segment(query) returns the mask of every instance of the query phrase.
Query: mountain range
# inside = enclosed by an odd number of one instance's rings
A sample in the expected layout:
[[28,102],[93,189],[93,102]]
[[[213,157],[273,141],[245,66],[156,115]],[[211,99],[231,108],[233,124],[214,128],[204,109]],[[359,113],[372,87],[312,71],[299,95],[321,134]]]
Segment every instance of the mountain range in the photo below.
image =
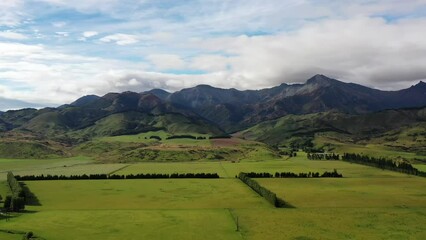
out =
[[172,133],[183,132],[191,132],[206,133],[215,135],[235,132],[243,130],[263,122],[281,118],[290,115],[300,115],[324,112],[338,112],[348,114],[364,114],[388,109],[411,108],[422,107],[426,105],[426,83],[422,82],[409,88],[397,91],[382,91],[351,83],[346,83],[320,75],[315,75],[303,84],[284,84],[268,89],[240,91],[236,89],[224,89],[203,85],[185,89],[172,93],[159,89],[155,89],[140,93],[133,92],[109,93],[101,97],[92,95],[82,97],[71,103],[56,108],[32,109],[25,109],[9,111],[0,114],[0,128],[1,132],[28,134],[32,136],[63,139],[67,138],[76,139],[89,139],[97,136],[131,134],[152,130],[164,129]]

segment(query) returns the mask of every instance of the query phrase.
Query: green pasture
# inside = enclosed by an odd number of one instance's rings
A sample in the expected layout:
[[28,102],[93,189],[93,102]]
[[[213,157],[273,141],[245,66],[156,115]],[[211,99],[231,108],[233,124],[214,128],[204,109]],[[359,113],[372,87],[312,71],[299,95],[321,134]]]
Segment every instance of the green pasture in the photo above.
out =
[[162,162],[158,163],[142,163],[130,164],[126,167],[116,172],[115,174],[123,175],[143,173],[165,173],[169,174],[174,173],[218,173],[221,178],[229,177],[226,172],[222,165],[225,164],[217,161],[215,162],[170,162],[166,163]]
[[241,232],[246,240],[279,239],[304,240],[329,239],[379,239],[383,240],[392,239],[399,239],[418,240],[426,238],[426,227],[424,223],[426,220],[426,210],[424,207],[420,208],[375,208],[368,207],[362,208],[356,208],[349,207],[345,208],[309,208],[275,209],[262,210],[254,209],[238,209],[234,212],[238,215],[241,226]]
[[[14,215],[9,222],[0,218],[0,230],[31,231],[45,239],[83,239],[254,239],[287,239],[300,240],[323,239],[426,239],[426,182],[424,178],[341,161],[320,161],[308,160],[305,153],[299,152],[293,158],[272,156],[266,145],[244,142],[235,147],[211,146],[218,150],[240,148],[245,156],[240,159],[207,160],[188,162],[151,162],[94,164],[90,158],[79,157],[67,159],[45,160],[18,160],[0,159],[0,169],[4,173],[11,169],[16,174],[41,174],[64,175],[107,173],[123,174],[154,173],[218,173],[221,179],[156,179],[30,181],[23,182],[37,198],[38,204],[25,207],[27,212]],[[276,209],[235,177],[240,172],[318,172],[331,171],[335,168],[344,178],[296,179],[255,179],[262,185],[276,193],[295,208]],[[21,239],[21,236],[0,232],[0,239]],[[0,193],[3,197],[9,191],[5,181],[0,181]],[[236,218],[241,231],[236,231]]]
[[24,182],[27,186],[37,197],[42,206],[28,206],[27,210],[35,211],[54,210],[101,210],[162,209],[215,209],[238,208],[248,208],[254,206],[258,208],[270,207],[265,200],[257,195],[237,179],[134,179],[132,180],[76,180],[72,181],[68,180],[56,181],[30,181]]
[[[0,159],[0,180],[4,180],[6,175],[7,171],[12,171],[17,174],[21,171],[34,172],[43,173],[51,169],[58,168],[62,168],[74,166],[91,163],[92,161],[90,158],[81,156],[69,158],[49,159]],[[100,168],[97,165],[96,168]]]
[[419,170],[425,172],[426,172],[426,164],[414,164],[413,166]]
[[[111,142],[139,143],[155,144],[158,143],[169,145],[181,145],[202,146],[210,146],[210,140],[206,139],[201,140],[197,140],[188,138],[174,139],[166,139],[166,138],[174,135],[164,131],[151,131],[142,133],[133,135],[124,135],[108,137],[102,137],[97,139],[98,141]],[[186,135],[191,135],[195,137],[207,137],[210,136],[206,134],[190,133],[183,133]],[[162,140],[160,141],[156,139],[151,139],[150,136],[159,136]],[[181,135],[180,133],[175,135]]]
[[270,179],[258,179],[259,183],[272,191],[289,203],[297,208],[376,208],[391,208],[424,207],[426,211],[426,182],[424,178],[413,176],[401,178],[342,178],[336,179],[332,178],[310,179],[293,179],[278,178]]
[[375,141],[368,142],[355,144],[346,142],[341,142],[337,140],[334,140],[327,135],[320,135],[315,137],[314,142],[315,146],[328,146],[333,148],[332,152],[345,153],[355,153],[367,155],[375,157],[400,158],[399,157],[407,159],[425,158],[426,156],[422,155],[418,155],[415,151],[406,151],[398,150],[395,146],[387,145],[383,143]]
[[240,232],[235,231],[236,227],[233,218],[227,209],[209,209],[195,210],[191,209],[177,210],[160,210],[64,210],[43,211],[35,213],[26,214],[7,223],[0,224],[1,227],[11,229],[24,229],[27,231],[32,231],[45,239],[54,240],[89,240],[98,239],[109,240],[124,239],[129,240],[152,239],[163,239],[167,240],[182,239],[203,239],[210,240],[225,239],[234,240],[243,239]]
[[137,179],[133,180],[87,180],[65,181],[29,181],[25,183],[37,197],[40,204],[25,208],[29,212],[12,219],[8,222],[2,222],[0,226],[5,229],[15,230],[32,231],[47,239],[242,239],[241,233],[236,231],[235,219],[231,209],[272,209],[268,203],[237,179],[159,179],[155,180]]

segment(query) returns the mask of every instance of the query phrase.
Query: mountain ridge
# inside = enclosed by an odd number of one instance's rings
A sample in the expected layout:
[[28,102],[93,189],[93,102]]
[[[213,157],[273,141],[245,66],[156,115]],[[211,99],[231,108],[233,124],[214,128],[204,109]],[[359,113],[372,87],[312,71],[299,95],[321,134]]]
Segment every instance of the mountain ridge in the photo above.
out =
[[[46,108],[38,110],[25,109],[5,112],[0,115],[0,128],[4,131],[25,131],[38,135],[48,135],[52,136],[81,131],[88,128],[94,130],[86,135],[91,136],[125,133],[136,133],[148,129],[160,127],[167,127],[164,122],[158,123],[165,116],[169,116],[166,122],[173,123],[173,117],[179,118],[181,123],[195,124],[198,131],[204,127],[213,134],[229,133],[240,131],[256,124],[293,114],[298,115],[334,111],[350,114],[360,114],[385,110],[412,107],[421,107],[426,105],[426,84],[421,82],[406,89],[395,91],[385,91],[369,88],[355,83],[347,83],[318,74],[310,78],[303,84],[281,84],[275,87],[257,90],[244,90],[216,88],[208,85],[200,85],[171,93],[160,89],[154,89],[140,93],[128,91],[120,93],[108,93],[102,96],[90,95],[84,96],[69,104],[56,108]],[[98,131],[95,125],[104,119],[117,114],[122,114],[120,120],[127,123],[119,124],[122,128],[111,131],[106,130]]]

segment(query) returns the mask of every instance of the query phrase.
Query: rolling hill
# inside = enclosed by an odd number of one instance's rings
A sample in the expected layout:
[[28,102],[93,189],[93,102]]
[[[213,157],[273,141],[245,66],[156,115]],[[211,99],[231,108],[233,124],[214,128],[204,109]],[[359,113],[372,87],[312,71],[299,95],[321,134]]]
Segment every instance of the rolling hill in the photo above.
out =
[[410,109],[396,109],[364,114],[348,114],[334,111],[303,115],[289,115],[278,119],[262,122],[238,134],[244,138],[263,142],[273,145],[282,145],[298,147],[313,147],[317,143],[315,147],[323,147],[324,145],[343,144],[377,144],[390,147],[401,150],[422,153],[426,152],[426,143],[425,139],[426,131],[426,108],[414,108]]
[[422,82],[409,88],[397,91],[382,91],[351,83],[346,83],[320,75],[315,75],[303,84],[284,84],[268,89],[240,91],[236,89],[221,89],[206,85],[201,85],[172,93],[159,89],[155,89],[140,93],[133,92],[109,93],[101,97],[93,95],[84,96],[71,103],[56,108],[32,109],[23,109],[4,112],[0,114],[0,134],[3,142],[18,141],[35,141],[43,145],[46,140],[51,140],[65,146],[73,146],[97,137],[135,134],[151,131],[163,130],[172,134],[183,133],[193,133],[215,135],[243,131],[242,135],[246,138],[265,142],[269,144],[284,144],[292,142],[300,144],[311,142],[321,132],[335,133],[349,141],[359,141],[371,138],[380,138],[381,134],[412,126],[422,129],[424,121],[424,110],[414,109],[399,109],[403,108],[424,107],[426,103],[426,84]]

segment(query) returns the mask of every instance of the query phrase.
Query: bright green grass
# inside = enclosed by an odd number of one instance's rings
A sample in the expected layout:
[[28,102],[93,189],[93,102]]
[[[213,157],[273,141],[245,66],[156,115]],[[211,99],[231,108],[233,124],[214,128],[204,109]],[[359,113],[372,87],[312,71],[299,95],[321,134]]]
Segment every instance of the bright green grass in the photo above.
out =
[[80,211],[76,210],[62,211],[58,210],[52,211],[44,211],[31,214],[26,214],[8,223],[4,223],[2,227],[10,229],[23,229],[30,230],[46,239],[53,240],[87,240],[100,239],[107,240],[124,239],[129,240],[152,239],[163,239],[167,240],[182,239],[204,239],[209,240],[226,239],[233,240],[242,238],[239,232],[235,231],[235,224],[231,216],[227,210],[223,209],[205,209],[201,210],[104,210]]
[[222,166],[222,162],[173,162],[171,163],[143,163],[131,164],[116,173],[117,174],[126,175],[130,174],[147,173],[170,173],[168,174],[175,173],[215,173],[219,174],[219,176],[224,178],[228,176],[226,172]]
[[265,179],[257,179],[260,184],[269,189],[297,208],[360,208],[369,207],[380,208],[399,207],[403,208],[408,207],[424,207],[426,211],[426,182],[424,178],[414,176],[412,177],[408,176],[404,178],[344,178],[334,179],[330,178],[316,179],[287,179],[283,178]]
[[152,136],[158,136],[165,140],[170,134],[164,131],[149,131],[149,132],[132,135],[124,135],[108,137],[102,137],[97,139],[101,141],[112,142],[141,142],[145,143],[156,142],[159,140],[151,139],[149,138]]
[[426,226],[422,223],[426,222],[426,182],[424,178],[404,175],[406,177],[388,177],[384,178],[374,177],[331,179],[255,179],[262,185],[275,192],[282,198],[296,208],[290,209],[277,209],[267,210],[239,209],[235,211],[240,220],[243,234],[246,239],[274,239],[278,236],[282,239],[426,239]]
[[158,173],[171,173],[208,172],[210,173],[215,172],[224,178],[228,177],[233,178],[240,172],[267,172],[271,173],[280,172],[319,172],[330,171],[336,169],[346,177],[357,178],[361,178],[372,177],[376,178],[393,177],[406,177],[407,175],[391,171],[378,169],[371,167],[339,161],[314,161],[306,159],[306,154],[298,152],[298,156],[290,159],[278,159],[266,161],[249,161],[235,162],[225,161],[195,162],[191,163],[185,162],[163,163],[145,163],[131,164],[127,167],[117,172],[117,174]]
[[[276,158],[265,161],[250,160],[233,163],[226,161],[183,162],[175,163],[144,163],[132,164],[118,171],[117,174],[143,173],[201,172],[217,172],[222,179],[176,179],[130,180],[29,181],[25,183],[39,199],[41,206],[26,206],[32,213],[25,213],[8,223],[0,222],[0,229],[9,229],[34,232],[47,239],[225,239],[320,239],[426,239],[426,182],[423,178],[341,161],[308,161],[305,153],[298,153],[297,157],[286,159]],[[287,171],[293,172],[328,171],[337,169],[345,177],[341,179],[256,179],[263,185],[271,189],[295,207],[291,209],[274,209],[267,202],[233,176],[242,171],[267,172],[271,173]],[[239,219],[241,232],[236,232],[231,213]],[[93,168],[103,166],[92,164]]]
[[70,167],[63,166],[53,167],[44,169],[26,170],[21,170],[13,171],[14,174],[23,176],[26,175],[42,175],[40,174],[49,175],[63,175],[68,176],[72,175],[95,174],[108,174],[113,173],[129,165],[126,164],[80,164],[78,165],[68,166]]
[[241,233],[235,231],[236,227],[233,216],[229,209],[272,209],[268,203],[237,179],[167,179],[147,180],[89,180],[67,181],[27,181],[27,185],[38,198],[41,206],[26,206],[30,212],[13,219],[9,222],[3,222],[1,227],[5,229],[31,231],[47,239],[216,239],[242,239]]
[[425,172],[426,172],[426,164],[414,164],[413,166],[419,170]]
[[69,158],[51,159],[0,159],[0,180],[5,179],[6,173],[7,171],[11,171],[15,172],[20,171],[42,171],[48,169],[61,167],[66,166],[72,166],[82,164],[86,164],[92,162],[91,158],[85,157],[80,156],[78,157]]
[[[10,190],[8,185],[6,181],[0,181],[0,194],[2,197],[4,202],[5,195],[6,196],[10,194]],[[1,203],[0,206],[1,207],[2,207]]]
[[[0,239],[3,240],[22,240],[23,235],[19,234],[14,234],[2,232],[0,231]],[[1,227],[1,224],[0,226]],[[1,228],[0,229],[1,230]]]
[[27,209],[36,211],[51,210],[92,210],[96,209],[100,210],[117,209],[127,210],[136,209],[203,209],[238,208],[248,208],[254,206],[261,208],[269,207],[265,200],[257,195],[237,179],[163,179],[147,180],[136,179],[134,180],[92,180],[66,181],[29,181],[25,183],[37,197],[42,206],[28,206]]
[[268,172],[273,174],[276,172],[297,172],[295,173],[304,172],[318,172],[331,171],[335,169],[345,177],[357,178],[374,177],[404,177],[407,175],[387,170],[381,170],[376,168],[340,161],[315,161],[306,159],[306,154],[299,152],[297,157],[290,158],[286,160],[279,160],[260,162],[245,162],[233,163],[227,162],[221,163],[228,175],[232,177],[236,175],[240,172]]
[[[148,132],[142,133],[134,135],[124,135],[109,137],[104,137],[98,138],[99,141],[114,142],[134,142],[149,143],[153,143],[160,142],[164,144],[177,145],[183,145],[206,146],[210,146],[210,142],[208,139],[204,140],[185,139],[173,139],[167,140],[166,138],[173,135],[164,131],[150,131]],[[201,136],[204,137],[209,137],[205,134],[191,133],[182,133],[186,135],[191,135],[197,137]],[[155,139],[150,139],[151,136],[157,136],[162,138],[161,142]],[[180,133],[175,135],[181,135]]]
[[392,239],[400,239],[417,240],[426,239],[426,227],[424,224],[426,220],[426,212],[425,208],[356,208],[347,207],[349,208],[305,208],[283,209],[238,209],[235,211],[240,223],[244,239],[252,240],[275,239],[307,240],[326,239],[379,239],[383,240]]
[[395,158],[400,157],[408,159],[413,159],[423,157],[418,155],[414,152],[405,152],[396,150],[395,148],[387,147],[380,143],[378,144],[366,144],[364,145],[358,144],[342,143],[337,141],[329,140],[331,139],[326,137],[320,136],[316,136],[314,141],[315,145],[319,146],[323,146],[325,144],[331,144],[334,148],[333,152],[344,153],[355,153],[367,155],[375,157],[382,157]]

